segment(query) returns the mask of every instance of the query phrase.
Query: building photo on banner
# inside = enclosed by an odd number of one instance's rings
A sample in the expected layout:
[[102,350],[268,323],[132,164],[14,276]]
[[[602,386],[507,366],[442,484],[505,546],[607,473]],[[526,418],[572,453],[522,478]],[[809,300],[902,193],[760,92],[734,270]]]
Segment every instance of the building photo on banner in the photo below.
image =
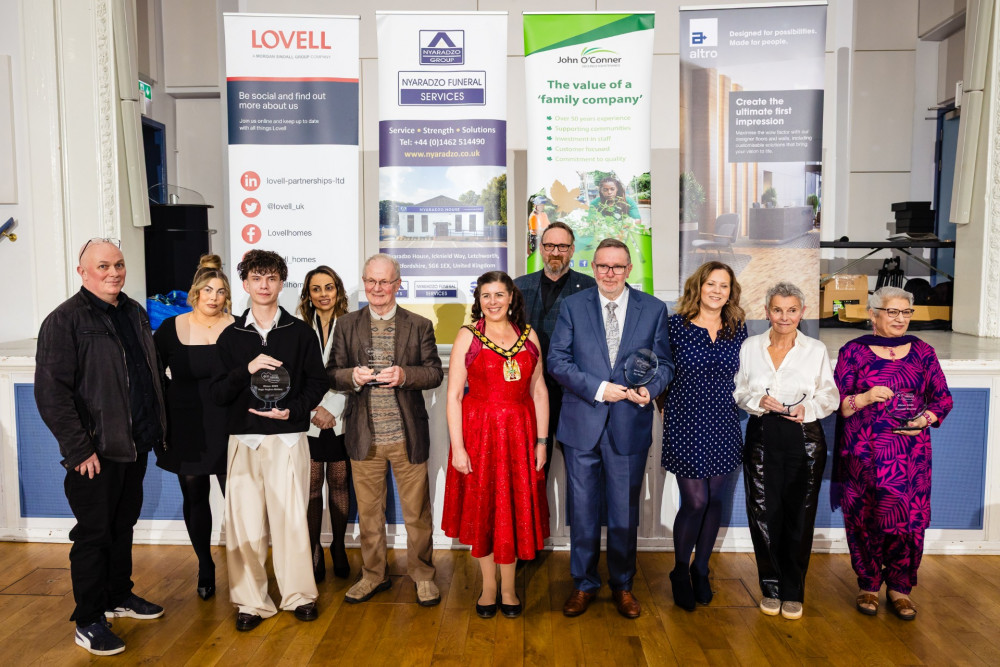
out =
[[855,0],[588,2],[232,0],[0,0],[0,284],[0,514],[0,653],[14,664],[75,662],[124,650],[128,663],[517,664],[996,664],[1000,658],[1000,444],[993,428],[1000,398],[1000,0]]

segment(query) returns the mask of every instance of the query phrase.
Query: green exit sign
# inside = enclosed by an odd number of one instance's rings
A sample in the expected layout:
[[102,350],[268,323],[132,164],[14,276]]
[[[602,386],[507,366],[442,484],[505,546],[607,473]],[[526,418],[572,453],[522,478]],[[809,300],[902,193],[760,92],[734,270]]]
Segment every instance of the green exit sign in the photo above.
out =
[[150,85],[142,81],[139,81],[139,88],[140,92],[144,98],[151,101],[152,95],[152,89]]

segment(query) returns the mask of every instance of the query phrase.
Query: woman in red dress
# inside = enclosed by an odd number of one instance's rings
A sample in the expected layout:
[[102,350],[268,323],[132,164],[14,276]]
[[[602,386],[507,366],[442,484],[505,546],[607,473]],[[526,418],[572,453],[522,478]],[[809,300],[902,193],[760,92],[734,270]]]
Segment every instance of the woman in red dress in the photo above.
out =
[[[445,533],[472,547],[472,556],[479,560],[483,576],[483,591],[475,607],[478,615],[487,619],[496,614],[498,604],[503,615],[516,618],[523,609],[514,589],[516,559],[532,560],[550,533],[543,469],[546,458],[546,439],[537,436],[548,431],[548,398],[543,376],[537,335],[525,322],[523,298],[507,273],[496,271],[481,275],[475,288],[472,316],[473,324],[460,329],[452,349],[447,394],[447,418],[451,443],[442,524]],[[496,577],[497,565],[500,571],[500,596],[498,601]]]

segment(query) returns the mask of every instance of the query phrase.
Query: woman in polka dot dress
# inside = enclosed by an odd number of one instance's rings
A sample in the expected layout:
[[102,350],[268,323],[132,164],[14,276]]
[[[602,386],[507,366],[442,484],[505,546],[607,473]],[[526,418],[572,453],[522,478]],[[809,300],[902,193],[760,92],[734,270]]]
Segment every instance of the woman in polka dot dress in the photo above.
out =
[[675,604],[692,612],[696,603],[707,604],[712,600],[708,563],[720,527],[724,484],[727,476],[741,465],[743,442],[733,395],[741,345],[747,337],[744,310],[739,306],[740,288],[730,267],[722,262],[707,262],[686,280],[683,294],[667,324],[670,343],[676,366],[674,380],[670,387],[664,412],[662,464],[666,470],[675,474],[680,491],[681,503],[673,528],[676,565],[670,576]]

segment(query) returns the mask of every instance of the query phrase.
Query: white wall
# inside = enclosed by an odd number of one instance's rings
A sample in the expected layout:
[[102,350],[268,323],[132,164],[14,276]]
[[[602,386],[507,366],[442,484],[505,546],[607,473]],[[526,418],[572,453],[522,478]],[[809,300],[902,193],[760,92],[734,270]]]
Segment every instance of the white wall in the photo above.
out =
[[[0,0],[0,55],[10,55],[13,88],[14,152],[16,163],[16,204],[0,204],[0,224],[13,216],[19,225],[14,231],[19,239],[13,243],[8,239],[0,240],[0,313],[7,314],[0,318],[0,341],[24,339],[36,335],[39,322],[36,311],[37,296],[34,281],[26,278],[34,275],[34,249],[36,237],[32,229],[32,211],[30,194],[30,178],[25,117],[26,112],[22,52],[20,40],[20,17],[18,0]],[[8,100],[0,98],[0,104],[8,104]]]

